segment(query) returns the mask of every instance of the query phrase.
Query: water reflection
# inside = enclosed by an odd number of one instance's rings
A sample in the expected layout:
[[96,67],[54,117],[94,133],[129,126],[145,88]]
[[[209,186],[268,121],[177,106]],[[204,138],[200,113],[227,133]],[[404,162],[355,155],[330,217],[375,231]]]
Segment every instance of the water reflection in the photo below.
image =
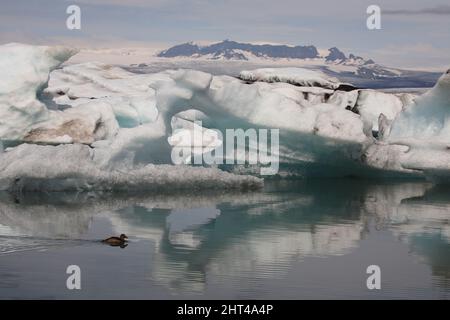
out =
[[203,293],[209,278],[239,282],[241,278],[262,279],[275,279],[284,276],[296,262],[312,256],[330,259],[348,254],[355,250],[370,233],[387,231],[410,247],[411,253],[430,266],[436,281],[442,286],[449,287],[450,263],[450,227],[449,223],[450,189],[420,182],[396,183],[378,183],[355,180],[318,180],[305,182],[271,182],[262,192],[242,194],[209,194],[134,196],[117,195],[111,196],[61,194],[57,195],[23,195],[19,197],[5,194],[0,197],[0,237],[10,240],[0,242],[0,252],[10,252],[32,239],[31,247],[42,248],[56,240],[63,245],[67,240],[93,239],[104,236],[92,231],[96,216],[107,218],[112,227],[111,233],[125,233],[132,238],[151,241],[153,247],[149,270],[151,278],[176,293]]

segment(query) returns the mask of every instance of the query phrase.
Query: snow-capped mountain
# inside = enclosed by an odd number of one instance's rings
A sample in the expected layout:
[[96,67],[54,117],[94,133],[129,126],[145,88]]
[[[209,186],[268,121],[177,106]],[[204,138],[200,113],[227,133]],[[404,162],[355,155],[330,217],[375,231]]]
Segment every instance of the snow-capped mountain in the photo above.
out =
[[169,58],[180,57],[203,58],[215,60],[238,60],[251,61],[257,59],[322,59],[329,63],[349,65],[365,65],[376,64],[373,60],[360,57],[353,54],[347,55],[336,47],[331,48],[321,55],[316,47],[311,45],[307,46],[296,46],[265,44],[259,44],[241,43],[228,40],[204,46],[199,45],[193,42],[176,45],[157,54],[157,56]]
[[298,59],[315,58],[319,56],[316,46],[295,46],[279,45],[263,44],[263,45],[243,43],[227,40],[224,41],[206,46],[200,46],[192,42],[174,46],[158,54],[159,57],[178,57],[182,56],[187,57],[203,57],[211,59],[242,60],[250,60],[256,57],[259,58],[277,58]]
[[338,77],[343,80],[355,83],[361,86],[378,87],[430,87],[435,83],[440,74],[428,72],[404,70],[381,65],[369,58],[364,58],[351,53],[347,54],[336,47],[321,50],[312,45],[304,46],[292,46],[276,44],[254,44],[226,40],[208,45],[200,45],[192,42],[176,45],[156,54],[160,58],[180,58],[196,60],[245,62],[269,66],[299,66],[323,71],[329,75]]

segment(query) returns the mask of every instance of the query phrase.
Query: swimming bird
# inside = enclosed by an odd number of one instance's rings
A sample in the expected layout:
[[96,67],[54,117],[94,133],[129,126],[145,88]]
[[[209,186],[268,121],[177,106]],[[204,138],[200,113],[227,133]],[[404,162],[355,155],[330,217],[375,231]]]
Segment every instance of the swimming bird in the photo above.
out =
[[126,234],[122,234],[118,237],[112,237],[102,240],[102,243],[108,244],[111,246],[119,246],[122,248],[126,247],[128,245],[127,242],[128,236],[124,235]]

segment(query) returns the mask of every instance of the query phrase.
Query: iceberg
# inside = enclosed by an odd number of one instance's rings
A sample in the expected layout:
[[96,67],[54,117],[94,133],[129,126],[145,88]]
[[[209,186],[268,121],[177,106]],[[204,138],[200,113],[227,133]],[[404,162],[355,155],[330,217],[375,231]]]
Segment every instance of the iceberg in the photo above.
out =
[[[259,188],[263,183],[253,165],[235,163],[231,165],[173,166],[172,151],[176,141],[188,142],[201,153],[220,147],[226,130],[279,130],[279,147],[274,155],[279,163],[278,177],[323,176],[327,177],[354,176],[432,177],[438,172],[450,172],[449,142],[448,110],[450,105],[449,74],[443,75],[434,88],[421,97],[405,94],[394,94],[356,88],[316,71],[298,68],[272,68],[241,72],[239,77],[224,76],[188,69],[170,70],[149,74],[136,74],[118,67],[95,62],[60,65],[77,51],[66,48],[39,47],[17,44],[0,45],[0,64],[7,71],[0,86],[0,139],[3,145],[0,155],[0,190],[85,190],[164,189],[165,185],[178,189],[202,187],[211,188],[215,180],[218,188]],[[208,133],[213,142],[185,140],[198,127],[196,120],[202,120],[202,131]],[[262,151],[258,144],[248,144],[257,148],[248,152]]]
[[299,86],[310,87],[320,87],[330,89],[337,89],[341,84],[337,78],[331,77],[320,71],[306,69],[304,68],[296,68],[292,67],[290,68],[266,68],[249,71],[242,71],[239,76],[240,79],[251,82],[260,81],[272,83],[275,82],[280,82],[287,83]]
[[[86,99],[111,103],[121,131],[116,137],[120,140],[126,132],[131,139],[140,132],[147,130],[150,143],[146,149],[159,150],[151,156],[151,162],[164,163],[170,162],[170,146],[167,142],[173,134],[173,128],[181,122],[173,120],[184,116],[185,123],[193,121],[192,114],[200,115],[204,119],[209,119],[211,128],[222,131],[228,128],[274,128],[317,136],[322,136],[360,142],[366,139],[359,121],[355,113],[325,105],[312,108],[314,104],[324,103],[326,94],[332,95],[333,90],[312,87],[302,88],[285,83],[272,84],[260,82],[249,85],[230,76],[215,76],[202,72],[191,70],[171,70],[157,74],[139,75],[129,73],[116,67],[109,67],[105,65],[91,63],[65,67],[52,73],[48,88],[44,90],[55,95],[55,102],[68,104],[76,109],[78,102]],[[131,116],[125,121],[123,114],[136,115],[135,108],[126,102],[131,98],[139,97],[148,103],[141,113],[147,112],[146,121],[142,121],[142,117]],[[282,156],[295,159],[295,148],[289,147]],[[101,141],[94,146],[118,144],[110,139],[109,143]],[[306,159],[310,156],[306,150],[296,158]],[[332,131],[334,127],[347,129]],[[186,117],[188,111],[193,112],[190,117]],[[327,116],[336,113],[331,117]]]

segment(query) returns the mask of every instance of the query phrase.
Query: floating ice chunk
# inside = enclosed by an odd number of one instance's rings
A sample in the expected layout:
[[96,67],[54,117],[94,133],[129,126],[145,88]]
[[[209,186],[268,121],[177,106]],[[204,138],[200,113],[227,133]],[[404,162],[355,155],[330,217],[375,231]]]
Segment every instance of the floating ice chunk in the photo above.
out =
[[270,82],[284,82],[295,85],[310,87],[319,87],[331,89],[337,89],[341,84],[337,78],[331,77],[320,71],[312,70],[301,68],[264,68],[250,71],[242,71],[239,76],[240,79],[251,82],[257,81]]

